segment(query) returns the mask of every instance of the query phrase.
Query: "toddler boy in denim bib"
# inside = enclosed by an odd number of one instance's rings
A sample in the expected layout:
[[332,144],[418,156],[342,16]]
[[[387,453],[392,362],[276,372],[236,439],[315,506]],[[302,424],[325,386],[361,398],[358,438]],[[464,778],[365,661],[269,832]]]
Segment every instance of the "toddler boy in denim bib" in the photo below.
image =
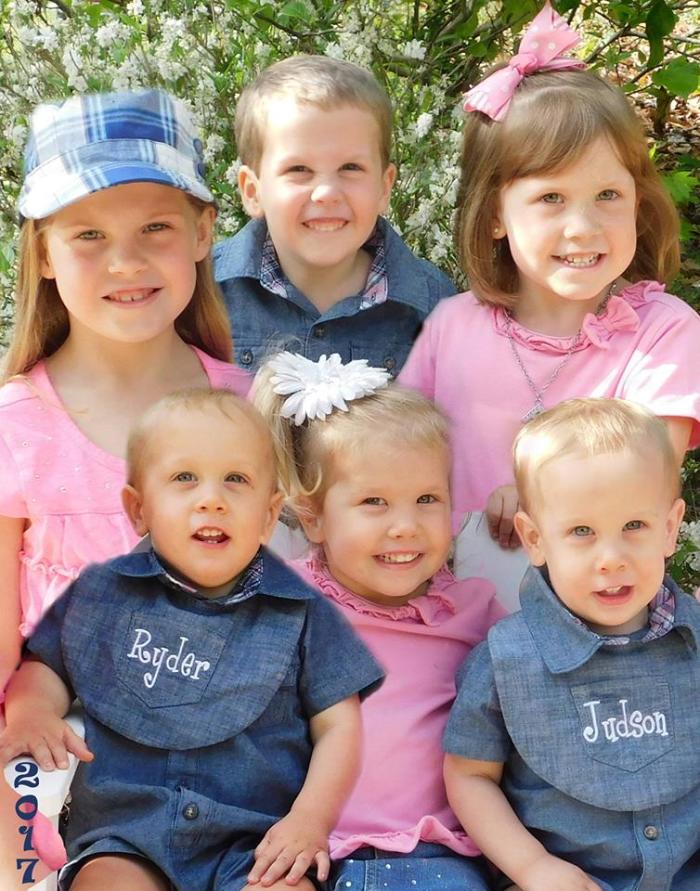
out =
[[237,235],[215,246],[213,253],[215,277],[221,288],[233,326],[236,363],[255,372],[270,355],[285,348],[315,361],[322,355],[339,354],[344,362],[362,358],[397,375],[427,315],[441,298],[457,293],[453,282],[429,262],[415,256],[384,217],[397,170],[390,162],[392,111],[388,96],[371,73],[355,64],[322,56],[298,55],[270,66],[243,91],[236,109],[235,134],[242,165],[237,176],[244,208],[252,219]]
[[513,447],[520,506],[515,525],[532,564],[521,588],[521,611],[497,624],[460,670],[458,696],[444,736],[446,780],[451,803],[472,838],[503,873],[500,888],[624,891],[694,891],[700,887],[700,748],[697,744],[697,698],[700,687],[700,605],[664,574],[664,558],[672,555],[685,504],[678,497],[678,466],[664,422],[640,407],[620,400],[574,399],[540,415],[521,430]]
[[[8,694],[8,727],[0,743],[20,737],[43,766],[65,766],[67,747],[84,757],[73,784],[67,843],[70,861],[60,874],[60,888],[99,889],[118,887],[214,891],[248,888],[264,875],[266,887],[287,888],[284,876],[301,879],[297,887],[310,891],[317,879],[305,875],[314,866],[321,881],[328,873],[327,837],[354,777],[359,755],[359,699],[381,681],[381,670],[336,611],[263,547],[281,508],[269,432],[253,407],[226,391],[194,390],[171,395],[148,411],[131,435],[128,455],[129,481],[122,498],[137,533],[150,536],[151,547],[87,568],[47,614],[26,646],[32,660],[24,662]],[[60,718],[75,694],[85,709],[85,746],[75,745]],[[34,737],[26,733],[28,702],[33,712]]]

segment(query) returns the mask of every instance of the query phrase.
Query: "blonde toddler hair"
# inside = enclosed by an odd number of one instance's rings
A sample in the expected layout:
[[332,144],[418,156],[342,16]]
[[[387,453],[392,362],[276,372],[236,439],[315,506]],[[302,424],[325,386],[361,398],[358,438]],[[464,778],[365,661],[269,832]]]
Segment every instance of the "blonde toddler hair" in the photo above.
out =
[[347,411],[335,410],[324,420],[310,420],[299,426],[282,417],[281,410],[285,397],[275,393],[270,380],[274,373],[268,364],[263,366],[256,377],[253,390],[253,401],[272,431],[273,444],[281,487],[290,506],[297,510],[306,498],[320,504],[333,478],[334,460],[349,453],[363,451],[378,441],[386,447],[402,447],[420,446],[443,449],[450,454],[450,432],[448,419],[430,400],[418,393],[393,384],[372,394],[349,402]]
[[659,455],[663,463],[671,501],[678,496],[680,484],[678,463],[665,422],[642,406],[620,399],[596,398],[577,398],[567,400],[544,412],[522,427],[515,439],[513,450],[515,479],[520,503],[528,512],[537,492],[538,471],[553,459],[573,454],[587,456],[625,452]]

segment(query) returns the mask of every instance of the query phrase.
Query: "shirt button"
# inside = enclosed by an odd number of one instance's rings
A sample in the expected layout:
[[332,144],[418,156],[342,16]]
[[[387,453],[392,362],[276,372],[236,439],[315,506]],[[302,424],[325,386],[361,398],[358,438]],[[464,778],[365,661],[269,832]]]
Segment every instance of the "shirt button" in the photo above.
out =
[[189,803],[183,810],[183,816],[188,820],[195,820],[199,815],[199,809],[197,805],[193,803]]
[[389,356],[384,359],[384,365],[387,370],[392,371],[396,366],[396,360],[393,356]]
[[323,338],[326,333],[326,327],[323,325],[319,325],[314,328],[314,336],[317,338]]
[[658,840],[659,832],[656,826],[649,825],[644,828],[643,833],[646,839],[651,841]]
[[240,361],[242,365],[250,365],[253,360],[253,355],[252,351],[248,350],[244,350],[240,356]]

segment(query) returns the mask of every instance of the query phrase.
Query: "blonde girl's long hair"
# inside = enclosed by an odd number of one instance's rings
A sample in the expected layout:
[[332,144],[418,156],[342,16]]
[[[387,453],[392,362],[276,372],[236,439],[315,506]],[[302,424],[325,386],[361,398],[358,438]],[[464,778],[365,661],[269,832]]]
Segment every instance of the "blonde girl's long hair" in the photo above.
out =
[[253,388],[253,401],[271,429],[280,485],[289,506],[298,511],[304,500],[311,499],[320,505],[333,476],[334,459],[365,450],[369,444],[379,441],[384,446],[396,445],[401,447],[422,446],[450,451],[450,427],[446,416],[428,399],[421,394],[393,384],[372,394],[349,402],[347,411],[335,410],[324,420],[310,420],[298,427],[281,415],[282,405],[286,397],[275,393],[271,381],[274,372],[267,363],[258,371]]
[[[26,373],[38,362],[55,352],[65,340],[69,331],[69,318],[53,279],[45,279],[41,273],[43,242],[42,230],[46,228],[46,220],[28,220],[23,222],[20,232],[19,242],[14,325],[10,345],[0,367],[0,385],[15,376]],[[192,299],[174,323],[176,331],[184,341],[223,361],[232,361],[231,330],[224,304],[213,277],[210,256],[196,264],[196,281]],[[200,214],[208,205],[188,195],[188,200]]]

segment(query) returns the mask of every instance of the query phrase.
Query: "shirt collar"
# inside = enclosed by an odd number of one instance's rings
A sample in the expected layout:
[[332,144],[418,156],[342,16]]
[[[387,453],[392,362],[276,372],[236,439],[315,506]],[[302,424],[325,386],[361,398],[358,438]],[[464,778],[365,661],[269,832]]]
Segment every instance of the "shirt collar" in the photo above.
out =
[[[258,553],[233,591],[211,602],[220,606],[239,602],[257,594],[292,600],[309,600],[317,596],[315,591],[288,568],[265,547],[261,547]],[[168,573],[161,564],[153,548],[146,551],[135,550],[111,561],[111,568],[119,575],[134,578],[160,578],[166,585],[196,598],[197,589]]]
[[[602,646],[618,646],[630,641],[604,637],[595,633],[561,604],[548,583],[542,571],[531,566],[524,578],[520,591],[522,614],[541,656],[550,671],[555,674],[571,671],[586,663]],[[654,620],[651,624],[651,633],[648,639],[655,639],[675,630],[679,633],[690,650],[697,654],[697,641],[700,634],[700,606],[695,610],[688,595],[681,591],[670,577],[666,577],[663,584],[675,599],[675,609],[673,618],[667,621],[663,630]],[[657,596],[657,603],[667,604],[667,599]],[[637,644],[647,642],[643,640],[635,640]]]
[[[377,221],[374,237],[383,240],[388,299],[406,304],[425,316],[432,309],[431,292],[426,275],[420,263],[386,219],[380,216]],[[219,283],[233,278],[248,277],[260,280],[263,251],[268,231],[265,221],[261,219],[249,221],[239,233],[215,245],[213,251],[215,279]]]

